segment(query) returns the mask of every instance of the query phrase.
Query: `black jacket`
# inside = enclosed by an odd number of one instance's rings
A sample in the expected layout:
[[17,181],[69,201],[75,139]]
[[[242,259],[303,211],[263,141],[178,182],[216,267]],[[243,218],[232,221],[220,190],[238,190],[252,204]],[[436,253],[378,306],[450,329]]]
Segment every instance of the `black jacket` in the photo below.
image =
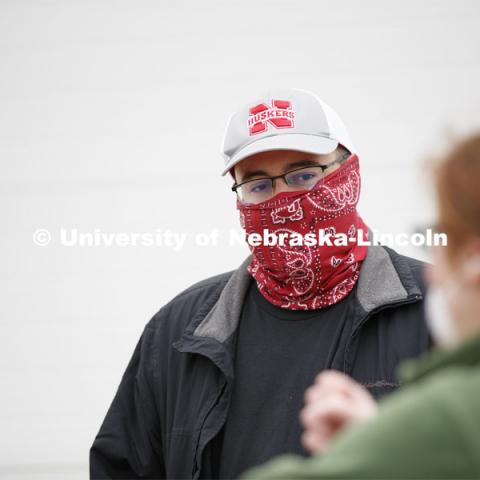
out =
[[[187,289],[162,308],[145,327],[110,408],[90,451],[90,478],[165,478],[178,479],[211,477],[216,457],[211,441],[220,430],[226,420],[234,374],[235,335],[244,297],[252,278],[246,271],[249,258],[237,270],[207,279]],[[387,247],[371,246],[363,263],[354,296],[347,297],[354,305],[355,316],[353,330],[345,351],[344,362],[333,367],[350,375],[378,397],[396,388],[398,383],[395,373],[397,365],[404,359],[417,356],[429,347],[430,341],[424,320],[422,304],[423,293],[422,262],[400,255]]]

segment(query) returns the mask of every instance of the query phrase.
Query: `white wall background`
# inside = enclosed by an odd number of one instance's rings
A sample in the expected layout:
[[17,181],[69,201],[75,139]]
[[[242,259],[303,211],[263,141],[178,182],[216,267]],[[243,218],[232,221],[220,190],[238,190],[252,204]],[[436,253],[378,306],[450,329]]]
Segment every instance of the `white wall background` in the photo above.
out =
[[[143,326],[162,304],[194,281],[236,267],[247,253],[246,247],[199,247],[190,242],[178,253],[167,247],[66,248],[58,243],[59,228],[76,228],[83,232],[151,232],[158,229],[189,233],[238,227],[229,180],[218,176],[221,164],[219,153],[224,124],[231,111],[270,87],[294,86],[313,90],[340,112],[359,149],[363,175],[363,195],[359,209],[370,226],[388,232],[410,231],[433,216],[422,176],[422,159],[443,140],[446,130],[465,132],[479,127],[480,93],[480,4],[477,0],[399,1],[212,1],[0,0],[0,401],[0,477],[5,478],[86,478],[88,449],[100,425]],[[52,231],[52,244],[42,248],[31,241],[37,227]],[[403,252],[422,257],[423,253],[407,247]]]

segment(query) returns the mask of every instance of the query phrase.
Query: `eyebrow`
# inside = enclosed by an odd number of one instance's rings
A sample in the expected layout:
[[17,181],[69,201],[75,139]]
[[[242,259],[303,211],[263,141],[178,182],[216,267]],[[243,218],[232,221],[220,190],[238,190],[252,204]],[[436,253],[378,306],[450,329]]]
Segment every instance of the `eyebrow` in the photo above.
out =
[[[319,163],[314,160],[304,159],[287,164],[284,173],[288,172],[290,170],[297,168],[310,166],[315,165],[319,165]],[[255,177],[269,177],[269,174],[263,170],[253,170],[251,171],[247,171],[239,183],[245,182]]]

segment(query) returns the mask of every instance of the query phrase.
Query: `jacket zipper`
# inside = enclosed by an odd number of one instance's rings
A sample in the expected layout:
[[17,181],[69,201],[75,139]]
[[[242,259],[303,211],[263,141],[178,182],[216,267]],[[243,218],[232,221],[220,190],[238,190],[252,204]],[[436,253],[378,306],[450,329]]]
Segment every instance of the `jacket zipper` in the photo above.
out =
[[225,382],[205,416],[202,422],[199,432],[196,444],[194,458],[194,464],[192,467],[192,477],[194,480],[198,478],[200,474],[202,466],[202,456],[206,446],[211,440],[215,437],[222,427],[224,423],[226,418],[221,422],[219,426],[215,431],[213,435],[205,441],[201,451],[199,451],[201,435],[201,433],[204,427],[205,423],[212,412],[218,404],[224,393],[228,384],[226,379]]

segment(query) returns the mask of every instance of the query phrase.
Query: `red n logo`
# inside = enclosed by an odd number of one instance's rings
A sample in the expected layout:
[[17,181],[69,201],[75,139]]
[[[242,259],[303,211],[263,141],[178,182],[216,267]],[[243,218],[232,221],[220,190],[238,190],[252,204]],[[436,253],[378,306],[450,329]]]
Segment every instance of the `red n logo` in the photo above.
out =
[[250,135],[261,133],[267,131],[269,123],[276,128],[292,128],[294,124],[293,120],[295,116],[294,112],[291,107],[291,102],[283,100],[272,100],[272,106],[267,105],[262,103],[250,108],[248,123]]

